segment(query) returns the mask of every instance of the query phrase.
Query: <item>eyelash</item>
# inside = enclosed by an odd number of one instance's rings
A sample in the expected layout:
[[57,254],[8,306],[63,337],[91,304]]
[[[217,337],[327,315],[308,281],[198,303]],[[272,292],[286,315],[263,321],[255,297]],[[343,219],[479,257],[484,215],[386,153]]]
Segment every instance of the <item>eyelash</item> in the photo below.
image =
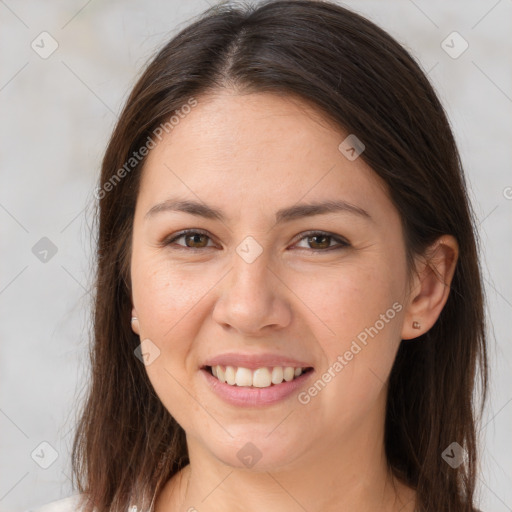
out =
[[[306,238],[311,238],[315,236],[326,236],[339,243],[338,246],[329,247],[325,249],[310,249],[311,252],[318,253],[323,253],[346,248],[350,246],[350,243],[340,237],[328,232],[322,231],[308,231],[303,233],[301,238],[297,242],[297,243]],[[199,229],[186,229],[167,239],[162,242],[162,246],[169,246],[179,239],[189,234],[198,234],[207,236],[211,240],[207,232]],[[187,247],[177,244],[175,248],[179,250],[199,251],[212,247],[196,248]],[[299,249],[305,249],[304,247]]]

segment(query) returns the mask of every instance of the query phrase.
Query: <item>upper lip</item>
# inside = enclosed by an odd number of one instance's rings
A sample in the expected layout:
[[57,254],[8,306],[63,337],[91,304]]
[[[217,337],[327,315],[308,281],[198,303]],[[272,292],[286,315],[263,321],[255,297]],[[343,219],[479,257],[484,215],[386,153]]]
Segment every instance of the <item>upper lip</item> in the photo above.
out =
[[309,368],[313,366],[306,362],[286,356],[268,353],[262,354],[256,354],[227,353],[217,355],[207,359],[201,367],[210,366],[215,366],[219,365],[226,366],[242,367],[250,369],[255,369],[263,367],[271,367],[276,366],[300,368]]

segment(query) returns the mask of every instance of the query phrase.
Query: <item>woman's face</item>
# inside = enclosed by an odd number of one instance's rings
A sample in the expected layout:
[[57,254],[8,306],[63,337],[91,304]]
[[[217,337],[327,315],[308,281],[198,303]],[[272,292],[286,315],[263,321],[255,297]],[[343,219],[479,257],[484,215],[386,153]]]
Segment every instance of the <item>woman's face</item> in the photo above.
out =
[[[400,219],[377,175],[350,148],[350,139],[339,148],[347,136],[302,102],[270,94],[237,95],[228,91],[198,99],[198,103],[150,152],[144,168],[134,219],[131,269],[134,330],[140,335],[147,373],[162,403],[187,433],[188,447],[232,466],[270,468],[304,463],[311,457],[343,450],[373,448],[371,438],[381,440],[386,396],[386,382],[401,338],[408,288],[404,242]],[[310,369],[295,378],[296,368]],[[221,383],[222,375],[236,384]],[[309,206],[339,203],[337,207]],[[179,235],[186,228],[195,233]]]

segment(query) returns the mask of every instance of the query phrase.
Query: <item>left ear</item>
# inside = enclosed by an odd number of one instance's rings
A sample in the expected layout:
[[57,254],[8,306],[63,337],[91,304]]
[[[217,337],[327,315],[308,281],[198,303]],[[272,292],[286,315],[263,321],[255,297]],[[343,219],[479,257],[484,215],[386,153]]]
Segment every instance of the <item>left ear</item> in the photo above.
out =
[[401,335],[402,339],[413,339],[427,332],[436,322],[449,296],[451,282],[454,274],[459,252],[458,243],[452,235],[443,235],[432,244],[418,260],[414,278],[411,288],[410,301],[406,308]]

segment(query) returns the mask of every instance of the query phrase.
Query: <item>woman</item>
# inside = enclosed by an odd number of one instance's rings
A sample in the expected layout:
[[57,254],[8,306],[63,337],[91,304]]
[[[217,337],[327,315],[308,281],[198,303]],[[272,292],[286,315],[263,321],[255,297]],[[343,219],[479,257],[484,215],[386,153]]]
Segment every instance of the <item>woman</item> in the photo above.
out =
[[484,314],[475,229],[458,152],[444,110],[427,79],[411,56],[389,35],[364,18],[331,2],[293,0],[264,2],[255,7],[221,5],[212,8],[172,39],[148,66],[131,93],[106,150],[99,189],[99,227],[92,382],[75,439],[73,461],[79,496],[68,505],[101,512],[133,510],[154,512],[234,510],[297,511],[473,511],[477,461],[476,414],[473,392],[478,378],[485,393],[487,378]]

